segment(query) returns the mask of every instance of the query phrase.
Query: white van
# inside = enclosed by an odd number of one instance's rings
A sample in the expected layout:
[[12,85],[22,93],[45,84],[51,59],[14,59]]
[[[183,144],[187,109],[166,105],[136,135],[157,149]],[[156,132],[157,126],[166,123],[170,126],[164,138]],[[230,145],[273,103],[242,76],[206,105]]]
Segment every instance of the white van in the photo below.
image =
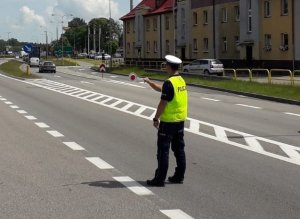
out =
[[35,67],[39,67],[39,65],[40,59],[36,57],[31,57],[29,61],[29,62],[30,67],[37,66]]

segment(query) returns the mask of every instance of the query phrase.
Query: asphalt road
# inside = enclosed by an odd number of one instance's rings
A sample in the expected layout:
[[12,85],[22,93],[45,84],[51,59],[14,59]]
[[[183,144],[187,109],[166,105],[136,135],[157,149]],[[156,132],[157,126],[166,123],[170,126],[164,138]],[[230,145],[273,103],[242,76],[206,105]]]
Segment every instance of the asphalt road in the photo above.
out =
[[[152,126],[151,117],[158,103],[160,95],[145,84],[137,82],[131,82],[125,77],[106,74],[93,73],[87,68],[59,68],[57,74],[42,74],[43,80],[21,81],[0,76],[0,96],[7,100],[0,100],[1,120],[0,189],[0,218],[169,218],[299,218],[300,212],[300,133],[300,107],[256,99],[193,87],[189,87],[189,118],[186,123],[186,134],[187,173],[184,184],[180,185],[167,184],[164,188],[147,187],[144,180],[152,178],[156,164],[156,131]],[[175,167],[173,156],[170,152],[170,162],[169,175],[172,175]],[[24,114],[16,110],[26,110]]]

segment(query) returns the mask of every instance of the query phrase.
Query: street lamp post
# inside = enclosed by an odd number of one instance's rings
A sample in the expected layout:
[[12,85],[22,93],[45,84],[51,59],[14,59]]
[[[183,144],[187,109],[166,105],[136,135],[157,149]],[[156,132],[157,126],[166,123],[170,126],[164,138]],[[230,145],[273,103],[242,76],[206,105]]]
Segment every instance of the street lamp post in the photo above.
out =
[[109,22],[110,26],[109,24],[110,28],[109,28],[110,30],[110,72],[112,72],[112,29],[111,14],[111,0],[109,0]]
[[9,36],[11,32],[7,32],[8,37],[7,44],[7,49],[9,49]]

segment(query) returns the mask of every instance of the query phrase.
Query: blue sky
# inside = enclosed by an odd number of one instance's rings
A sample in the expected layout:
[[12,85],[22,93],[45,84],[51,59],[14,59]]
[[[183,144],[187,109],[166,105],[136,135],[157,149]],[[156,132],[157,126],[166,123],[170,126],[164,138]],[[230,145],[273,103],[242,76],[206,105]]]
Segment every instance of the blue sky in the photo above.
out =
[[[62,15],[68,14],[72,14],[76,17],[82,18],[87,22],[93,18],[98,17],[109,17],[109,0],[1,0],[1,4],[0,13],[1,17],[0,22],[0,39],[16,38],[20,41],[43,43],[45,42],[45,31],[49,31],[49,40],[56,38],[56,27],[59,26],[59,35],[61,32],[61,25]],[[111,0],[111,14],[114,19],[118,19],[129,11],[130,0]],[[72,17],[64,17],[64,24],[66,25],[67,21],[72,19]],[[134,0],[134,7],[141,1],[139,0]],[[52,14],[56,14],[58,16],[52,16]]]

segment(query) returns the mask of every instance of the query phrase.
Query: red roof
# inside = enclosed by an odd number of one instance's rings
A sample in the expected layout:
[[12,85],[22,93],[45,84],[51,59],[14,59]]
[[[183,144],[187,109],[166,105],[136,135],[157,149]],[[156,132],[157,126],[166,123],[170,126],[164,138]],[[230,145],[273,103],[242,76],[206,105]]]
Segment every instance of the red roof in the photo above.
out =
[[173,9],[173,1],[175,0],[166,0],[162,3],[160,7],[156,8],[155,9],[156,1],[157,0],[142,0],[138,5],[127,14],[120,18],[120,20],[125,20],[136,17],[135,16],[135,13],[137,8],[143,6],[149,7],[150,8],[149,13],[145,14],[146,15],[157,14],[165,12],[170,11]]

